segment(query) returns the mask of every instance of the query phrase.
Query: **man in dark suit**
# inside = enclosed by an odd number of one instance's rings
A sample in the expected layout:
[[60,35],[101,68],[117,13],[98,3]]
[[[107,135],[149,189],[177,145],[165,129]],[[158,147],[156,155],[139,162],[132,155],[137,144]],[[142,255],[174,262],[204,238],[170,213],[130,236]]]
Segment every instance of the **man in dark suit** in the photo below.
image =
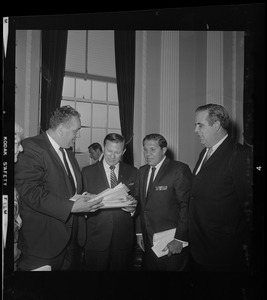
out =
[[73,153],[69,148],[73,146],[77,133],[81,127],[80,114],[69,106],[63,106],[52,113],[50,120],[50,127],[46,132],[31,138],[24,139],[22,143],[24,151],[16,165],[16,170],[15,179],[20,201],[20,211],[23,224],[19,234],[19,247],[21,251],[21,255],[18,265],[18,270],[22,270],[27,271],[36,269],[53,270],[70,270],[73,266],[73,261],[76,238],[77,238],[77,217],[75,213],[94,211],[98,209],[101,205],[102,200],[98,201],[88,202],[90,198],[81,196],[75,202],[70,200],[75,193],[81,194],[82,190],[82,178],[78,164]]
[[89,215],[87,219],[87,240],[85,246],[85,269],[92,271],[120,270],[128,270],[131,263],[134,240],[134,230],[132,213],[135,209],[136,201],[134,198],[136,193],[135,190],[138,170],[134,167],[126,164],[121,161],[123,155],[125,151],[125,140],[121,135],[114,133],[109,133],[104,140],[104,155],[103,159],[90,166],[83,168],[82,173],[83,177],[84,191],[90,193],[97,194],[109,188],[113,188],[111,177],[111,169],[114,168],[117,183],[124,183],[130,190],[129,194],[133,196],[127,197],[133,202],[133,207],[125,208],[105,208]]
[[[214,104],[208,104],[197,108],[195,116],[195,131],[200,138],[201,144],[206,147],[200,154],[199,158],[193,171],[193,180],[189,208],[189,242],[194,265],[194,270],[198,271],[213,272],[218,272],[222,271],[227,272],[244,271],[248,262],[248,252],[250,236],[252,193],[252,184],[250,158],[247,148],[239,144],[233,142],[227,132],[229,125],[229,116],[224,107]],[[216,285],[218,293],[215,297],[219,297],[220,289]]]
[[[165,138],[158,134],[149,134],[143,140],[144,154],[147,164],[139,169],[139,203],[140,214],[137,218],[136,226],[137,242],[144,252],[143,263],[144,270],[163,271],[183,271],[187,270],[188,256],[187,244],[188,238],[188,202],[192,175],[188,165],[178,161],[171,160],[165,156],[167,149],[167,142]],[[151,248],[153,245],[153,234],[175,228],[175,234],[173,239],[164,248],[166,255],[158,257]],[[152,182],[150,187],[149,182],[151,177]],[[155,172],[152,171],[155,166]]]
[[99,143],[95,142],[88,146],[89,155],[91,159],[95,162],[99,160],[100,161],[103,157],[103,152],[102,147]]

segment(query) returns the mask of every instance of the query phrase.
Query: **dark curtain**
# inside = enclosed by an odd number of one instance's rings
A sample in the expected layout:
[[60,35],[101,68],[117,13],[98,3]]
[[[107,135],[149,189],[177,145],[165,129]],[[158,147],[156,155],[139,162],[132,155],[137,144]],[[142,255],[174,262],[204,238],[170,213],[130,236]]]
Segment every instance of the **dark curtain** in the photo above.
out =
[[60,106],[61,99],[62,95],[63,81],[65,72],[65,65],[67,44],[68,30],[42,30],[42,70],[41,93],[41,121],[40,128],[41,132],[46,131],[49,127],[49,120],[51,112]]
[[245,40],[244,63],[244,88],[243,117],[244,131],[243,135],[244,141],[243,141],[245,145],[252,147],[254,143],[253,142],[253,132],[254,100],[254,89],[255,91],[254,80],[255,75],[254,72],[255,69],[254,64],[254,53],[253,47],[254,43],[253,36],[252,32],[248,31],[245,34]]
[[124,137],[126,141],[126,151],[123,157],[123,161],[130,165],[134,165],[133,154],[133,135],[134,113],[134,97],[135,75],[135,31],[120,31],[115,30],[114,36],[115,46],[115,61],[116,69],[117,85],[119,106],[120,116],[121,130]]

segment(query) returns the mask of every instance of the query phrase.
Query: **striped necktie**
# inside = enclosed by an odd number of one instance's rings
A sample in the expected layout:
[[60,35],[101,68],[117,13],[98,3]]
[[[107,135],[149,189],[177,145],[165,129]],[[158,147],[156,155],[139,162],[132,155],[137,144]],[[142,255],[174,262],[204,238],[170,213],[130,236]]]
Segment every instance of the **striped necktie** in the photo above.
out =
[[110,176],[111,188],[113,188],[118,184],[116,176],[114,171],[115,167],[116,166],[110,166],[110,171],[111,169]]

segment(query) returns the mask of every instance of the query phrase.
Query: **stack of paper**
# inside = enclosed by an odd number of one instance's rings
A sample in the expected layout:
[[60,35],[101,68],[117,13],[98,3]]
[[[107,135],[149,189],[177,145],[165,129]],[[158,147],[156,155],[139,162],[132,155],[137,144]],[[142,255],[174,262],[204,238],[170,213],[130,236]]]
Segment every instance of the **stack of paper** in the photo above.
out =
[[[103,199],[102,203],[105,205],[100,208],[111,208],[122,207],[131,206],[132,202],[126,198],[128,194],[129,190],[127,186],[125,184],[119,183],[118,185],[113,188],[113,189],[109,188],[98,194],[94,197],[87,201],[89,201],[89,202],[97,199],[103,197]],[[86,192],[85,192],[81,195],[77,194],[73,196],[70,200],[75,201],[80,197],[83,195],[91,195]]]
[[[153,236],[153,245],[152,249],[157,256],[160,257],[164,256],[168,254],[168,250],[164,251],[163,250],[167,245],[169,243],[174,239],[176,228],[174,228],[172,229],[156,233]],[[188,244],[188,242],[184,242],[180,241],[183,243],[183,247],[186,247]]]
[[118,185],[111,189],[112,188],[109,188],[98,194],[95,199],[102,197],[104,197],[103,200],[103,201],[107,201],[114,200],[119,198],[123,198],[128,195],[129,189],[124,184],[120,183]]
[[100,193],[94,198],[90,200],[88,201],[90,201],[103,197],[103,201],[101,202],[105,205],[102,208],[124,207],[131,205],[131,201],[126,199],[126,195],[127,196],[129,191],[128,187],[121,183],[118,184],[118,185],[113,188],[114,189],[109,188]]

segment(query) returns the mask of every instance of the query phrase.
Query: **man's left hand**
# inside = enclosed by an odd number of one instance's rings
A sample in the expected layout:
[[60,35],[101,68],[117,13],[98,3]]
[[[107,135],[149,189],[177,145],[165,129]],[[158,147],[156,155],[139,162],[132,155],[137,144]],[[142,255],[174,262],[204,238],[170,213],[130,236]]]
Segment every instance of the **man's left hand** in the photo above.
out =
[[165,251],[169,250],[168,255],[169,256],[176,254],[182,253],[181,252],[183,249],[183,243],[176,240],[172,240],[171,242],[167,244],[167,246],[162,250]]

